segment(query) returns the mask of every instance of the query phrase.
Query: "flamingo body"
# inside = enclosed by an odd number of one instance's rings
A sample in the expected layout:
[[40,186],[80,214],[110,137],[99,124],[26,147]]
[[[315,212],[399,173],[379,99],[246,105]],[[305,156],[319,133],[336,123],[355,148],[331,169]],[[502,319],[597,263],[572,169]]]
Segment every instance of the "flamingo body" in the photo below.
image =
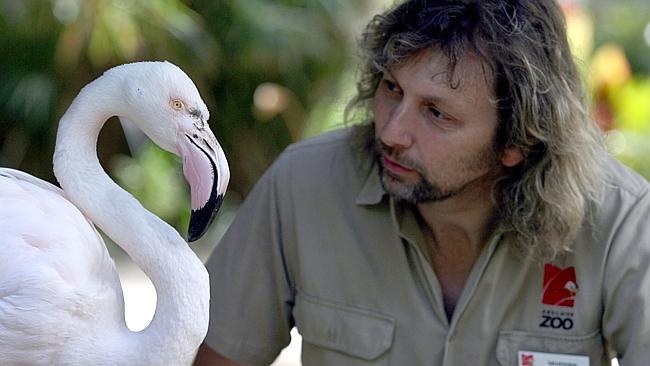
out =
[[83,214],[65,198],[63,191],[51,184],[19,171],[0,168],[0,226],[3,253],[0,257],[0,354],[4,364],[45,365],[56,364],[56,360],[64,356],[59,353],[69,343],[99,329],[88,329],[88,324],[110,326],[123,322],[124,303],[120,283],[112,260],[108,253],[101,237]]
[[[191,187],[192,207],[189,236],[192,241],[204,234],[222,201],[229,178],[227,162],[222,150],[207,124],[208,112],[196,88],[187,75],[174,65],[166,62],[142,62],[115,67],[82,89],[60,121],[54,157],[54,171],[62,189],[20,171],[0,168],[0,364],[4,366],[77,365],[188,365],[207,331],[209,299],[209,278],[204,266],[176,230],[145,209],[136,199],[113,182],[100,165],[96,155],[96,142],[101,127],[109,117],[116,116],[132,121],[159,146],[183,158],[185,175]],[[157,291],[156,311],[150,325],[141,332],[131,332],[125,324],[123,294],[115,266],[95,225],[117,243],[150,278]]]

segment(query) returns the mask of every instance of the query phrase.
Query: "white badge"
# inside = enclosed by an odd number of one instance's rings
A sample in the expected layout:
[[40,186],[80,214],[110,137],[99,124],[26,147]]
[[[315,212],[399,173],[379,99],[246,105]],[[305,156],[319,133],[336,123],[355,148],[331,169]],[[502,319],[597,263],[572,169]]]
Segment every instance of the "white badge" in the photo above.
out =
[[589,358],[585,356],[564,354],[535,352],[529,351],[518,351],[518,366],[589,366]]

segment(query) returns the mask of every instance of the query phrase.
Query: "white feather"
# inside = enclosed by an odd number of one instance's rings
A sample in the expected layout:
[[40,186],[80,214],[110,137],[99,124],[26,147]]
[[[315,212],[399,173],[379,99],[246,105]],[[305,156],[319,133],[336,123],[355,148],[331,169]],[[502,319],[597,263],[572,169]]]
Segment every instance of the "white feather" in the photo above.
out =
[[[111,115],[123,116],[133,121],[158,144],[177,154],[178,133],[192,124],[191,116],[169,109],[169,98],[179,98],[208,114],[193,82],[179,69],[170,63],[138,63],[120,66],[108,72],[82,90],[60,122],[54,161],[55,173],[64,190],[20,171],[0,168],[0,365],[188,365],[207,331],[209,294],[208,275],[202,264],[175,230],[143,208],[135,199],[110,180],[98,163],[95,150],[98,132]],[[157,309],[151,324],[142,332],[131,332],[125,324],[123,295],[115,266],[90,219],[121,246],[151,279],[158,293]]]

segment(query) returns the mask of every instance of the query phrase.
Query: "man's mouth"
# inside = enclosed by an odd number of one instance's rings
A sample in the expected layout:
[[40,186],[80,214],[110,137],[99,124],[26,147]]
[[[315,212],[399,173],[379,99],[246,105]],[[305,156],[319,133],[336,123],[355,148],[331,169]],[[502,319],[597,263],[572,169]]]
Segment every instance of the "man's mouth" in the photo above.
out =
[[382,155],[382,160],[384,168],[390,172],[390,173],[395,174],[401,175],[411,173],[415,171],[415,170],[405,166],[390,158],[385,154]]

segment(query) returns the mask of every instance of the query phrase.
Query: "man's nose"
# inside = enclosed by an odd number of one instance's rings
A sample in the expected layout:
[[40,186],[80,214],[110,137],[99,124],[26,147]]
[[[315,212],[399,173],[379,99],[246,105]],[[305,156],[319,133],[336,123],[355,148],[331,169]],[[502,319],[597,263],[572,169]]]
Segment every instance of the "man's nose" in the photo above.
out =
[[379,136],[383,143],[393,148],[402,150],[411,146],[413,142],[413,136],[410,123],[413,117],[411,112],[407,106],[403,104],[399,104],[391,113],[387,122],[381,130]]

